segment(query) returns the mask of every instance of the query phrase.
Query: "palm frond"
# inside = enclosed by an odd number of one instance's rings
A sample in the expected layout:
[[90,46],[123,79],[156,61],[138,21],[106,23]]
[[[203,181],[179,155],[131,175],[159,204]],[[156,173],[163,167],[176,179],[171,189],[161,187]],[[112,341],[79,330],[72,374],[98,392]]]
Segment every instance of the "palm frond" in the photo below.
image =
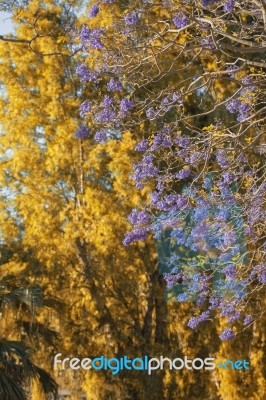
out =
[[37,322],[32,322],[20,320],[19,319],[16,323],[16,324],[18,328],[22,328],[25,333],[28,337],[34,338],[40,340],[44,340],[46,344],[53,346],[55,346],[58,341],[59,341],[60,337],[59,333],[58,332],[47,327],[47,325],[41,323],[36,321]]
[[0,396],[0,399],[11,400],[22,400],[26,399],[23,387],[29,386],[31,379],[37,379],[40,383],[42,388],[47,398],[53,397],[56,400],[58,396],[58,385],[48,372],[32,363],[29,358],[29,348],[24,343],[16,341],[10,341],[2,339],[0,342],[0,376],[2,380],[0,378],[0,394],[2,393],[6,395]]
[[43,390],[43,391],[48,398],[52,396],[53,396],[54,400],[58,399],[58,385],[48,372],[43,369],[38,367],[34,365],[32,365],[32,371],[34,375],[34,376],[40,383]]
[[6,373],[6,371],[1,368],[0,369],[0,398],[6,400],[27,400],[27,396],[25,390],[11,377]]

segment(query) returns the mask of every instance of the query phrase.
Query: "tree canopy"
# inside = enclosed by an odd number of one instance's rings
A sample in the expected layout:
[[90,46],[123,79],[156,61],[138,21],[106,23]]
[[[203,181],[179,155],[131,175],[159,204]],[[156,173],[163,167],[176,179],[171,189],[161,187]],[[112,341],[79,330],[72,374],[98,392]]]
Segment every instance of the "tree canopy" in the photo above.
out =
[[[4,324],[0,339],[0,369],[5,372],[0,380],[0,393],[13,400],[57,396],[56,382],[75,399],[83,394],[92,399],[152,399],[199,399],[212,399],[233,400],[253,398],[263,400],[265,344],[263,329],[265,322],[265,45],[265,1],[118,1],[84,2],[87,7],[81,16],[81,1],[30,0],[25,2],[1,2],[2,9],[13,11],[17,34],[0,37],[1,94],[0,98],[1,194],[0,202],[1,236],[0,302]],[[174,373],[165,369],[151,376],[139,371],[121,371],[115,377],[107,371],[53,371],[52,357],[59,352],[68,357],[104,356],[108,357],[179,356],[251,360],[250,372],[218,369],[205,374],[184,369]],[[14,369],[10,368],[9,354],[13,354]]]

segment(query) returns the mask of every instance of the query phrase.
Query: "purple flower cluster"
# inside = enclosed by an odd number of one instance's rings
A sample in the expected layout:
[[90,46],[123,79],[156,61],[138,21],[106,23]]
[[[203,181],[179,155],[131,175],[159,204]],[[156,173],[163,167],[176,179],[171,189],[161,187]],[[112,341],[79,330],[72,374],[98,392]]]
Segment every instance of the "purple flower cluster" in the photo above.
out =
[[133,225],[145,225],[149,223],[150,222],[150,218],[149,214],[145,211],[138,211],[135,209],[133,209],[131,213],[128,217],[129,222]]
[[179,29],[184,27],[188,25],[189,23],[189,19],[183,14],[185,13],[180,12],[173,18],[173,22],[176,27],[177,28]]
[[203,312],[203,313],[196,317],[191,317],[189,320],[187,325],[192,329],[195,329],[198,325],[199,323],[207,320],[210,319],[210,312],[208,311]]
[[235,75],[236,73],[239,69],[240,68],[236,65],[230,65],[227,69],[229,77],[231,78],[235,78]]
[[80,115],[83,119],[85,117],[88,112],[92,112],[92,102],[91,102],[87,100],[85,101],[81,104],[79,109],[80,111]]
[[[257,174],[246,175],[253,167],[244,145],[246,137],[241,135],[241,129],[247,128],[247,119],[252,119],[252,111],[259,111],[258,101],[261,97],[256,67],[243,77],[246,66],[233,57],[220,60],[219,69],[222,75],[211,77],[216,80],[225,75],[227,81],[233,81],[227,88],[231,93],[225,101],[204,102],[203,95],[208,89],[194,86],[185,76],[178,81],[158,76],[161,85],[156,86],[152,68],[145,69],[146,64],[136,61],[134,73],[130,76],[123,59],[128,43],[132,49],[131,60],[137,55],[142,47],[142,33],[146,32],[148,41],[150,32],[146,27],[147,0],[143,0],[140,12],[130,10],[125,13],[122,46],[121,52],[111,45],[109,49],[92,54],[98,59],[94,71],[85,64],[78,66],[77,72],[83,82],[100,82],[100,73],[108,93],[100,102],[87,100],[80,105],[80,116],[94,118],[95,133],[94,138],[97,143],[104,143],[108,138],[117,137],[116,131],[122,132],[145,120],[145,138],[136,144],[135,151],[143,152],[141,161],[133,165],[133,177],[137,188],[142,189],[147,182],[153,189],[146,209],[140,210],[133,209],[127,220],[133,225],[132,231],[125,234],[124,242],[126,246],[139,240],[145,240],[149,232],[153,233],[155,239],[161,240],[166,231],[172,252],[184,251],[192,257],[176,262],[174,272],[169,268],[169,273],[164,276],[169,290],[182,281],[182,293],[175,295],[178,301],[194,301],[199,306],[208,306],[208,310],[190,319],[187,325],[194,329],[202,321],[209,319],[213,310],[231,324],[241,318],[241,298],[245,295],[246,283],[256,279],[258,287],[266,283],[266,271],[262,264],[254,268],[249,277],[241,278],[237,260],[244,254],[238,233],[243,234],[242,225],[249,228],[255,238],[257,225],[264,219],[263,198],[258,191]],[[193,3],[193,13],[197,31],[191,46],[201,45],[201,53],[216,49],[216,45],[229,44],[230,40],[221,36],[214,30],[214,38],[210,34],[211,21],[217,28],[217,21],[229,21],[234,17],[232,12],[238,3],[234,0],[204,0]],[[104,29],[93,29],[84,24],[80,32],[84,51],[105,49]],[[202,100],[200,113],[204,114],[209,106],[214,108],[208,115],[212,128],[206,128],[196,116],[197,122],[193,123],[189,94],[194,90],[196,104]],[[190,22],[190,17],[185,8],[173,14],[171,23],[178,29],[186,28]],[[97,4],[92,5],[89,16],[93,18],[98,15],[101,4],[114,2],[114,0],[96,0]],[[90,136],[90,129],[82,125],[73,136],[82,139]],[[220,335],[221,340],[230,340],[235,337],[234,330],[227,328]],[[241,215],[231,208],[241,196],[243,200]],[[208,271],[213,268],[220,271],[215,282],[210,282]],[[133,88],[145,86],[146,72],[151,85],[142,92]],[[216,109],[220,108],[223,103],[228,111],[226,119]],[[173,13],[173,3],[167,0],[162,3]],[[239,128],[240,147],[233,138]],[[253,319],[247,315],[243,323],[247,326]],[[250,154],[258,155],[252,146],[248,146]],[[262,138],[258,137],[255,147],[260,146]],[[233,189],[244,182],[240,191]],[[194,60],[186,63],[188,71]],[[250,200],[246,201],[250,184]],[[184,46],[185,58],[189,47]],[[206,17],[204,23],[198,16]],[[236,125],[234,120],[245,123]],[[228,54],[234,53],[228,47]],[[131,110],[133,118],[128,117]],[[214,177],[207,176],[209,171]]]
[[173,274],[164,274],[164,279],[166,282],[167,288],[169,289],[171,289],[176,285],[181,283],[183,278],[182,273],[175,274],[171,273]]
[[144,140],[143,140],[136,145],[135,150],[141,152],[143,152],[147,150],[149,145],[149,141],[146,139]]
[[230,165],[231,161],[229,157],[229,156],[228,152],[224,149],[217,149],[215,153],[217,163],[218,163],[221,168],[225,169]]
[[200,40],[200,43],[202,47],[206,49],[211,50],[215,49],[215,45],[212,39],[210,38],[204,38]]
[[94,136],[94,140],[98,143],[104,143],[106,141],[107,137],[107,132],[104,130],[100,130],[96,132]]
[[125,24],[128,25],[136,25],[139,19],[137,13],[135,12],[130,12],[132,13],[127,13],[125,16],[124,21],[125,19]]
[[123,89],[122,84],[118,81],[117,81],[112,77],[108,83],[107,85],[107,89],[109,92],[116,91],[123,91]]
[[220,301],[219,299],[215,297],[211,297],[209,300],[210,306],[209,305],[209,310],[216,310],[218,309],[220,305]]
[[233,340],[235,337],[235,335],[232,329],[230,328],[228,328],[224,330],[219,336],[221,340],[226,341]]
[[253,280],[254,279],[256,279],[261,283],[265,284],[266,282],[266,265],[264,264],[257,264],[253,269],[250,274],[250,278]]
[[114,101],[113,98],[109,97],[111,96],[105,95],[102,102],[102,106],[105,108],[109,108],[112,107]]
[[244,320],[243,323],[244,325],[248,325],[252,322],[252,318],[251,315],[247,315]]
[[236,272],[235,265],[227,265],[223,270],[223,271],[228,279],[235,279],[236,277]]
[[217,0],[202,0],[202,2],[201,2],[203,7],[207,7],[212,4],[217,2]]
[[97,4],[93,4],[90,10],[89,14],[89,18],[93,18],[97,16],[100,10],[99,9],[99,5]]
[[111,123],[116,119],[116,112],[112,109],[110,108],[106,108],[101,110],[95,115],[95,122],[102,123],[106,124]]
[[128,232],[125,234],[123,243],[126,247],[127,246],[134,242],[141,240],[145,240],[147,237],[148,233],[148,229],[143,227],[141,227],[135,229],[130,232]]
[[247,118],[248,118],[248,112],[250,108],[250,106],[247,102],[238,100],[239,99],[233,99],[226,103],[226,107],[230,113],[238,113],[237,119],[240,123],[241,122]]
[[77,139],[84,139],[90,137],[91,132],[89,127],[83,126],[85,125],[80,125],[74,134],[73,137]]
[[95,122],[100,123],[109,124],[115,121],[117,117],[117,115],[114,109],[113,108],[113,98],[107,95],[105,95],[102,101],[101,107],[100,110],[96,113],[95,118]]
[[235,5],[235,0],[227,0],[224,5],[224,11],[225,13],[230,12],[234,9]]
[[232,323],[239,319],[241,315],[241,314],[238,310],[237,312],[228,318],[227,321],[228,323]]
[[121,117],[125,117],[127,115],[128,111],[132,109],[134,106],[134,101],[131,99],[129,99],[125,97],[121,100],[120,107],[121,113]]
[[80,80],[83,82],[94,82],[98,80],[99,76],[98,74],[91,70],[90,69],[85,63],[83,63],[76,68],[76,73],[80,76]]
[[158,174],[159,170],[158,168],[154,166],[153,162],[154,158],[151,154],[147,154],[149,155],[144,156],[142,161],[134,165],[133,166],[134,173],[133,175],[133,179],[136,183],[136,187],[140,189],[143,187],[143,181],[145,178],[149,178],[154,176]]
[[147,118],[151,120],[155,117],[156,113],[153,107],[149,107],[146,111],[146,114]]
[[[183,148],[187,148],[190,144],[190,140],[189,137],[178,135],[175,138],[175,143],[179,145],[179,146]],[[187,154],[186,152],[185,154]]]
[[170,136],[166,134],[160,133],[159,133],[155,135],[151,146],[149,150],[153,152],[159,149],[160,146],[165,147],[169,147],[173,145],[172,140]]
[[219,307],[221,311],[221,316],[223,317],[233,315],[236,311],[235,306],[236,308],[236,300],[232,301],[227,301],[223,300],[222,302],[221,300]]
[[175,176],[177,179],[185,179],[189,177],[191,173],[191,172],[190,168],[184,168],[178,172]]
[[188,205],[188,199],[185,197],[181,195],[175,194],[165,195],[163,198],[160,193],[155,191],[151,193],[151,205],[153,205],[157,210],[164,211],[177,211],[181,209],[186,208]]
[[99,29],[92,29],[87,26],[88,25],[83,25],[81,29],[80,38],[83,44],[92,48],[99,50],[104,49],[104,45],[101,40],[101,38],[100,38],[105,31],[103,28]]

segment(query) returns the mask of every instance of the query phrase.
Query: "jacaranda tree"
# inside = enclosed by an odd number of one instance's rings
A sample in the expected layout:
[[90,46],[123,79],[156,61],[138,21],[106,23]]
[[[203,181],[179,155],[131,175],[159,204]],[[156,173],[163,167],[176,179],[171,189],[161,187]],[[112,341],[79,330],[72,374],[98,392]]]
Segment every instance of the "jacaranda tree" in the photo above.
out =
[[[187,325],[194,330],[200,322],[220,317],[227,322],[220,334],[222,340],[232,340],[238,332],[249,327],[262,313],[259,300],[266,281],[265,252],[265,122],[266,114],[265,91],[266,76],[265,45],[266,5],[262,0],[228,1],[124,1],[106,0],[92,5],[89,13],[93,24],[81,26],[80,37],[85,61],[76,69],[81,81],[93,83],[95,89],[105,87],[100,96],[83,102],[80,108],[84,121],[74,136],[84,139],[92,135],[97,143],[120,139],[127,130],[138,133],[140,140],[136,147],[141,159],[132,166],[132,177],[138,189],[149,193],[147,201],[134,208],[128,218],[134,228],[125,234],[124,246],[152,235],[157,242],[160,271],[166,280],[169,296],[180,302],[193,301],[197,306]],[[113,18],[104,27],[101,21],[101,15],[108,9]]]

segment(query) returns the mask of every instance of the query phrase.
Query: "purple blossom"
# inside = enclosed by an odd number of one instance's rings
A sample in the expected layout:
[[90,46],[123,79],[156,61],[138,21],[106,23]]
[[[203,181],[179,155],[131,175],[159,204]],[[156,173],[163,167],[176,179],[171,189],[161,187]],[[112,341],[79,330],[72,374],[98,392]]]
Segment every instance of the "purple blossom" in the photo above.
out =
[[240,122],[241,122],[248,118],[249,117],[248,113],[244,112],[241,112],[237,117],[237,121]]
[[125,117],[129,110],[133,108],[134,106],[134,101],[131,99],[129,99],[125,97],[121,100],[120,106],[121,112],[122,117]]
[[248,118],[248,112],[250,108],[250,105],[246,102],[241,101],[237,99],[232,99],[226,103],[226,107],[230,113],[234,113],[238,112],[237,120],[241,123],[244,119]]
[[227,319],[228,323],[230,323],[234,322],[240,318],[241,314],[238,310],[236,313],[231,316]]
[[221,340],[226,341],[231,340],[235,338],[235,335],[232,329],[230,328],[228,328],[224,330],[219,336]]
[[177,179],[185,179],[190,176],[191,171],[190,168],[184,168],[181,170],[175,175]]
[[192,153],[185,161],[191,164],[194,164],[198,162],[202,159],[202,153],[198,152],[197,153],[196,151]]
[[170,194],[172,195],[167,195],[164,197],[164,201],[170,206],[176,206],[173,208],[178,210],[188,206],[188,200],[184,196],[176,194]]
[[164,278],[166,282],[167,287],[168,289],[172,289],[176,284],[181,284],[179,283],[183,281],[182,273],[175,274],[171,273],[173,274],[164,274]]
[[203,7],[207,7],[212,4],[218,1],[216,0],[202,0],[202,5]]
[[258,281],[263,284],[265,284],[266,282],[266,272],[262,272],[262,274],[258,277]]
[[174,238],[175,238],[177,244],[180,245],[185,245],[186,241],[186,238],[184,230],[185,229],[179,228],[175,229],[171,232],[171,237]]
[[102,102],[102,106],[105,108],[110,108],[113,104],[113,98],[109,97],[111,96],[105,95]]
[[107,123],[114,122],[116,118],[116,114],[114,110],[107,108],[98,112],[95,116],[95,120],[96,122]]
[[222,176],[224,180],[225,183],[229,184],[234,181],[234,175],[230,172],[226,172],[222,174]]
[[252,81],[251,77],[248,75],[243,78],[242,79],[242,84],[247,87],[244,89],[246,89],[244,93],[248,93],[253,92],[256,88],[256,87]]
[[227,0],[224,5],[224,11],[225,13],[230,12],[234,9],[235,5],[235,0]]
[[204,178],[204,180],[202,186],[203,188],[209,191],[210,189],[211,191],[212,185],[212,180],[210,176],[209,175],[205,175]]
[[220,304],[220,300],[217,298],[214,297],[209,299],[210,307],[209,305],[209,310],[214,310],[218,308]]
[[113,78],[111,78],[107,85],[107,90],[111,92],[114,91],[123,91],[123,89],[122,85],[119,81],[115,81],[115,79]]
[[200,318],[198,317],[191,317],[188,322],[187,326],[191,328],[191,329],[195,329],[198,325],[200,322]]
[[182,98],[180,94],[176,92],[174,92],[172,98],[173,102],[180,104],[182,104]]
[[[190,139],[187,137],[179,135],[177,135],[175,139],[175,143],[179,145],[179,146],[183,148],[187,148],[188,147],[190,143]],[[187,152],[183,153],[186,154],[186,153]]]
[[235,313],[235,306],[234,302],[233,304],[225,302],[224,302],[220,305],[221,311],[221,315],[222,317],[227,316],[229,316]]
[[218,149],[215,153],[216,157],[216,160],[220,167],[224,169],[225,168],[226,168],[230,165],[230,161],[228,156],[226,150],[222,149]]
[[93,4],[90,10],[89,17],[89,18],[93,18],[97,16],[99,12],[99,5],[97,4]]
[[144,140],[143,140],[136,145],[135,150],[141,152],[145,151],[147,150],[149,145],[149,141],[146,139]]
[[199,318],[201,322],[204,321],[208,320],[210,317],[210,311],[206,311],[202,312],[199,316]]
[[159,192],[155,191],[154,191],[150,193],[150,200],[152,205],[156,205],[156,203],[160,200],[161,194]]
[[148,234],[148,230],[145,228],[140,227],[135,229],[130,232],[128,232],[125,234],[123,243],[126,247],[127,246],[132,243],[141,240],[145,240]]
[[240,107],[239,105],[239,110],[242,114],[243,113],[249,110],[250,107],[248,103],[244,102],[241,102]]
[[167,147],[173,146],[171,145],[173,144],[171,139],[169,135],[164,135],[163,137],[162,146]]
[[90,47],[95,48],[93,49],[99,50],[104,49],[104,45],[101,40],[97,37],[92,37],[89,42]]
[[237,238],[235,232],[232,230],[230,230],[224,233],[224,238],[223,236],[225,246],[230,246],[236,242]]
[[188,301],[188,294],[186,293],[182,293],[177,296],[177,300],[180,302],[184,302]]
[[83,126],[85,125],[80,125],[74,134],[73,137],[77,139],[84,139],[89,137],[91,132],[89,127]]
[[158,174],[159,170],[159,169],[154,166],[153,163],[153,156],[150,154],[144,156],[142,161],[133,165],[134,174],[133,175],[133,179],[136,183],[136,187],[138,188],[142,188],[143,184],[142,183],[143,179],[152,177]]
[[140,225],[147,224],[150,222],[150,218],[149,214],[145,211],[140,211],[140,212],[135,209],[133,209],[131,213],[128,217],[128,221],[133,225]]
[[85,117],[87,113],[92,111],[92,103],[89,101],[87,100],[85,101],[81,104],[79,109],[80,111],[80,115],[83,119]]
[[90,70],[90,68],[84,63],[77,67],[76,72],[80,77],[80,80],[83,82],[92,82],[96,81],[99,77],[100,76],[96,73]]
[[105,130],[101,130],[97,132],[96,132],[94,136],[94,140],[98,143],[104,143],[106,140],[107,136],[107,132]]
[[81,40],[83,44],[93,48],[99,50],[104,48],[104,46],[100,38],[100,36],[106,31],[102,28],[100,29],[92,29],[87,26],[88,25],[83,25],[81,30],[80,37]]
[[244,325],[248,325],[252,322],[252,318],[251,315],[247,315],[244,320],[243,323]]
[[152,145],[150,148],[150,151],[154,151],[158,149],[162,144],[164,139],[164,137],[160,132],[158,135],[157,133],[154,137]]
[[236,270],[234,265],[227,265],[223,270],[223,271],[225,274],[227,278],[231,279],[235,279],[236,277]]
[[146,114],[147,118],[151,120],[152,119],[155,117],[155,111],[153,107],[151,107],[146,110]]
[[125,16],[124,21],[125,19],[125,24],[128,25],[136,25],[138,21],[138,17],[136,12],[131,12],[133,13],[127,13]]
[[227,69],[229,77],[232,78],[234,78],[236,73],[239,69],[240,68],[236,65],[230,65]]
[[171,104],[171,99],[167,97],[166,97],[162,100],[161,104],[162,110],[165,112],[167,112],[171,110],[173,106],[173,104]]
[[201,39],[200,43],[202,47],[208,49],[208,50],[212,50],[215,49],[215,45],[212,39],[210,38],[203,38],[205,39]]
[[232,99],[230,100],[226,103],[226,107],[230,113],[234,113],[234,112],[238,111],[241,103],[241,101],[236,99]]
[[189,23],[189,19],[181,12],[180,12],[173,18],[173,22],[176,27],[176,28],[180,29],[188,25]]
[[83,25],[81,29],[80,38],[82,42],[85,42],[89,40],[90,39],[92,30],[86,25]]

